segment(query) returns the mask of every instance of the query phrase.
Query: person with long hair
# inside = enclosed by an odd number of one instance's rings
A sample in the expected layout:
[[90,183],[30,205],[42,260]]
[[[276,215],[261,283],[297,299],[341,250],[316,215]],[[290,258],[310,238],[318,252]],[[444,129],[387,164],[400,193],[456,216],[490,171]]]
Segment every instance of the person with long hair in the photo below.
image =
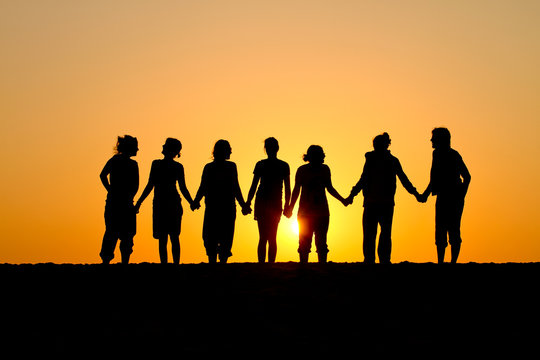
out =
[[290,217],[299,196],[300,196],[299,207],[297,216],[299,229],[299,246],[298,250],[301,263],[307,263],[312,244],[313,236],[315,237],[315,244],[318,255],[318,263],[326,263],[328,250],[327,241],[327,234],[329,226],[329,208],[326,194],[326,190],[331,195],[347,206],[348,204],[332,185],[330,168],[324,163],[325,155],[322,147],[318,145],[311,145],[302,159],[308,163],[299,167],[296,173],[295,180],[295,185],[293,189],[289,206],[284,211],[285,216]]
[[200,201],[205,197],[205,210],[203,224],[203,239],[209,263],[216,263],[218,256],[221,263],[227,263],[228,259],[232,254],[231,250],[233,242],[236,216],[236,201],[241,205],[243,215],[247,215],[251,210],[245,202],[239,185],[237,167],[234,162],[229,161],[232,150],[228,141],[221,139],[216,142],[213,151],[213,161],[204,166],[200,185],[191,208],[196,209],[200,207]]
[[180,264],[180,242],[179,238],[181,230],[181,223],[183,212],[180,195],[177,189],[177,184],[182,194],[191,207],[193,201],[185,183],[185,174],[183,165],[174,159],[180,157],[182,146],[180,141],[174,138],[167,138],[162,149],[163,159],[153,160],[151,168],[148,182],[135,206],[137,213],[141,205],[152,190],[154,190],[153,209],[153,237],[158,240],[158,245],[160,260],[162,264],[168,263],[168,256],[167,249],[168,239],[170,239],[173,264]]
[[285,191],[284,197],[285,203],[285,207],[288,207],[291,193],[290,184],[290,169],[287,163],[277,158],[277,154],[279,149],[279,142],[273,137],[268,137],[264,143],[264,148],[268,158],[256,163],[253,173],[253,180],[248,195],[246,203],[251,207],[251,202],[255,195],[254,217],[258,224],[259,236],[259,241],[257,249],[258,259],[259,263],[264,263],[266,258],[267,246],[268,243],[268,263],[275,263],[277,251],[277,231],[283,208],[282,197],[283,199],[283,187]]
[[130,158],[137,154],[138,150],[138,143],[137,138],[127,135],[117,137],[117,142],[115,150],[116,154],[109,159],[100,173],[100,180],[107,191],[107,195],[104,215],[105,221],[105,231],[102,242],[100,254],[103,264],[109,264],[114,257],[114,252],[119,239],[120,243],[121,260],[123,264],[128,264],[133,247],[133,239],[136,233],[136,214],[133,203],[133,200],[138,190],[139,184],[139,171],[137,162]]

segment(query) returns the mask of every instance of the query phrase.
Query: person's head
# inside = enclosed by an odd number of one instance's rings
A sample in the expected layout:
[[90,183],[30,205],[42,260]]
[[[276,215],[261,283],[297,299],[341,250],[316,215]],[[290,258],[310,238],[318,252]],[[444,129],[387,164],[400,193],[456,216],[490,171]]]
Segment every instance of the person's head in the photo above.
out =
[[166,156],[167,157],[171,156],[170,157],[174,158],[180,156],[180,152],[182,148],[182,145],[180,141],[174,138],[167,138],[164,145],[163,146],[162,154]]
[[450,148],[451,135],[448,129],[443,127],[437,127],[439,128],[434,128],[432,131],[432,139],[431,137],[432,147],[435,149],[439,149]]
[[390,138],[388,133],[384,132],[385,133],[376,136],[373,140],[373,146],[376,151],[383,151],[387,150],[391,142]]
[[220,139],[215,143],[213,151],[213,156],[214,160],[227,160],[229,159],[232,152],[231,146],[227,140]]
[[303,156],[303,160],[307,162],[314,163],[318,163],[322,164],[324,162],[325,154],[322,147],[318,145],[311,145]]
[[265,140],[264,145],[266,154],[270,157],[274,157],[276,156],[279,149],[279,145],[277,140],[273,137],[270,137]]
[[117,142],[115,149],[117,154],[122,154],[128,156],[128,157],[136,155],[139,149],[138,148],[138,139],[129,135],[124,135],[123,137],[118,135]]

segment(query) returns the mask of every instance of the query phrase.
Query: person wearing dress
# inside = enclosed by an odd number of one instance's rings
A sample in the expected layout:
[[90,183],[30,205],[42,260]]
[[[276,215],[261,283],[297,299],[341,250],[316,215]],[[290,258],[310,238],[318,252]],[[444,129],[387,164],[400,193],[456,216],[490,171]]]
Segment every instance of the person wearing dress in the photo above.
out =
[[176,161],[175,158],[180,157],[180,152],[182,148],[182,144],[179,140],[172,138],[167,138],[162,151],[163,159],[153,160],[148,182],[135,207],[137,212],[149,193],[154,189],[153,210],[153,237],[159,241],[159,250],[160,262],[164,264],[168,263],[168,256],[167,249],[168,239],[170,239],[173,264],[180,264],[180,243],[179,238],[181,230],[181,224],[183,212],[180,195],[177,189],[177,184],[182,194],[191,206],[193,202],[190,194],[186,186],[184,169],[182,164]]
[[213,151],[213,161],[205,165],[201,178],[201,182],[193,203],[192,209],[200,208],[200,201],[205,197],[205,210],[203,224],[203,239],[209,263],[215,263],[218,256],[221,263],[226,263],[232,255],[231,251],[233,242],[236,216],[236,201],[241,205],[243,214],[247,215],[251,210],[244,200],[239,184],[236,163],[229,161],[232,150],[228,141],[221,139],[216,142]]

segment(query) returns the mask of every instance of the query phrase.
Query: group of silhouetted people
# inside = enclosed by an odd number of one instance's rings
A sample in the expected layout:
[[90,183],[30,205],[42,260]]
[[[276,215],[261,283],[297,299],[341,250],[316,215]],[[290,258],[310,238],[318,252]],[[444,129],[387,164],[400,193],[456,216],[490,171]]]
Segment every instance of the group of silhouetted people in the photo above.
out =
[[237,201],[244,216],[252,213],[251,204],[254,198],[254,217],[258,222],[259,236],[257,255],[259,262],[275,262],[277,250],[277,229],[282,214],[290,218],[298,200],[299,253],[300,263],[306,263],[314,240],[319,263],[327,262],[327,235],[329,224],[329,209],[326,191],[346,206],[352,203],[355,196],[363,191],[363,250],[365,263],[375,263],[376,238],[379,225],[380,231],[377,253],[380,263],[391,263],[391,235],[397,177],[408,192],[424,204],[430,194],[437,196],[435,208],[435,241],[439,263],[443,263],[446,247],[451,244],[451,263],[457,262],[461,246],[460,227],[465,198],[471,177],[459,153],[450,147],[450,132],[445,128],[435,128],[432,132],[433,157],[429,185],[421,195],[406,177],[399,160],[387,150],[391,142],[388,133],[377,135],[373,140],[374,150],[365,154],[366,159],[361,176],[346,199],[332,186],[330,167],[324,164],[325,154],[321,146],[311,144],[302,158],[306,163],[297,169],[294,187],[291,193],[289,164],[277,158],[279,143],[274,137],[267,138],[264,143],[267,158],[256,163],[251,186],[245,202],[239,183],[236,163],[229,161],[232,150],[228,140],[217,140],[213,150],[213,161],[205,165],[197,194],[192,198],[186,186],[184,168],[175,158],[180,157],[182,145],[178,139],[167,138],[162,150],[163,158],[152,162],[148,183],[134,205],[134,199],[139,187],[139,174],[137,162],[130,158],[138,153],[137,138],[127,135],[118,138],[115,155],[106,163],[99,177],[107,191],[105,211],[105,229],[100,256],[105,265],[114,258],[114,253],[118,240],[122,263],[128,264],[133,248],[133,239],[136,232],[136,216],[143,202],[153,189],[153,237],[158,240],[160,263],[168,263],[167,245],[170,239],[173,264],[180,264],[180,236],[183,211],[179,189],[192,211],[199,209],[201,200],[205,200],[205,209],[202,236],[209,263],[226,263],[232,254]]

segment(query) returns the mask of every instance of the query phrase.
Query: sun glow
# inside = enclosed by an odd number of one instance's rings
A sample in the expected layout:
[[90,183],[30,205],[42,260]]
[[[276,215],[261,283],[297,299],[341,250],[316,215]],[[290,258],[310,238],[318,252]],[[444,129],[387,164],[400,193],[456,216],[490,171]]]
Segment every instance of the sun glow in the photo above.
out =
[[290,228],[292,232],[296,235],[300,234],[299,233],[299,228],[297,219],[291,217],[290,222]]

